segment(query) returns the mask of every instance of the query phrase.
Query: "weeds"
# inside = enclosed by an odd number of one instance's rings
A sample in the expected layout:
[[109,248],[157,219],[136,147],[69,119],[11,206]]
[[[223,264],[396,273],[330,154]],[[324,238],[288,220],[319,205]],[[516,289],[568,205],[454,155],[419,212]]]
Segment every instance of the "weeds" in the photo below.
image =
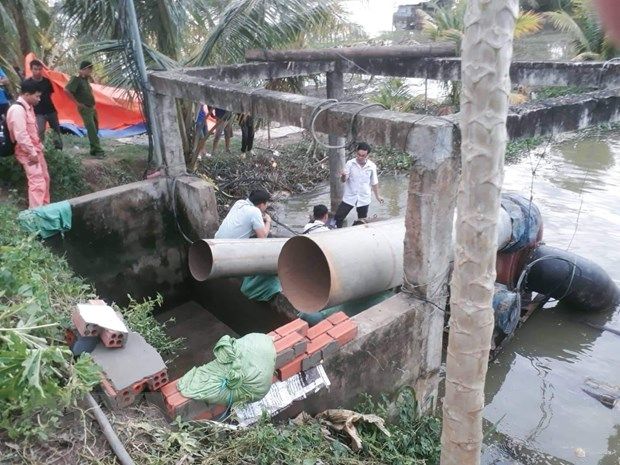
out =
[[125,309],[121,309],[124,318],[129,327],[134,331],[139,333],[145,338],[146,342],[153,346],[162,356],[166,361],[167,364],[174,360],[176,352],[183,348],[183,339],[173,339],[164,332],[167,325],[174,324],[174,319],[171,319],[162,324],[157,321],[153,315],[155,308],[160,306],[163,302],[163,297],[158,294],[154,299],[145,299],[140,303],[129,296],[129,304]]

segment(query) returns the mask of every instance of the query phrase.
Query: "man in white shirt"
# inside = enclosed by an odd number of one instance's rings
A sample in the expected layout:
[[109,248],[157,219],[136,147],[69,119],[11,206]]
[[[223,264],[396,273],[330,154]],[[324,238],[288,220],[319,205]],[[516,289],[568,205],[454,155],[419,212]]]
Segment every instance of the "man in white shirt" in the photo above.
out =
[[215,239],[240,239],[249,238],[254,234],[259,238],[263,238],[267,237],[270,231],[271,223],[271,218],[266,212],[270,198],[269,193],[262,189],[258,189],[252,191],[247,199],[240,200],[236,202],[222,222],[215,235]]
[[328,208],[324,204],[320,204],[313,207],[313,220],[306,224],[303,230],[303,234],[312,234],[320,232],[328,231],[330,230],[326,225],[329,218]]
[[341,174],[341,182],[345,183],[343,199],[338,208],[335,215],[336,227],[341,228],[346,217],[353,208],[356,207],[358,219],[366,219],[368,212],[368,208],[371,201],[371,189],[379,203],[385,202],[379,193],[377,170],[375,163],[369,160],[368,156],[371,151],[370,146],[366,143],[360,142],[357,147],[356,157],[348,161],[345,165],[345,169]]

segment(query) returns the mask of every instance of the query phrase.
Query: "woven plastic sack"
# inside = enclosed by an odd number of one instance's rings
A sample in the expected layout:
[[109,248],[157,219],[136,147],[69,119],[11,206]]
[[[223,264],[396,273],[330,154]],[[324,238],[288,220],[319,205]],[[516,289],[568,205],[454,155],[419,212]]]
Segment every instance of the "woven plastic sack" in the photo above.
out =
[[262,399],[270,389],[275,365],[276,353],[272,338],[264,334],[252,333],[238,339],[225,335],[218,341],[213,350],[216,359],[200,367],[194,367],[178,381],[178,390],[186,397],[205,401],[210,404],[227,405],[252,402]]

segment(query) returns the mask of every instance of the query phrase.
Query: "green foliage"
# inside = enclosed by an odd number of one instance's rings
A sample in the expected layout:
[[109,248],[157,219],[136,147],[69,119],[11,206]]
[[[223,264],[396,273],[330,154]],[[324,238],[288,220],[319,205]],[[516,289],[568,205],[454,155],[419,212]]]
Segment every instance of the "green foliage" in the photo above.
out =
[[513,161],[518,159],[521,155],[531,150],[544,143],[549,138],[544,138],[540,136],[535,136],[535,137],[515,139],[508,142],[506,146],[505,158],[507,162]]
[[550,86],[537,89],[535,92],[537,100],[543,99],[560,97],[570,95],[578,94],[587,92],[591,89],[577,86]]
[[228,430],[213,424],[177,421],[171,428],[150,422],[118,420],[114,426],[126,444],[133,444],[132,455],[136,463],[163,464],[178,463],[182,459],[190,463],[199,463],[203,465],[231,465],[246,464],[269,465],[377,465],[381,464],[400,465],[433,465],[439,463],[440,421],[437,417],[418,415],[416,402],[412,389],[403,389],[392,404],[385,397],[375,403],[369,396],[355,410],[362,413],[375,414],[388,419],[386,427],[390,433],[389,437],[370,424],[356,423],[362,443],[362,451],[352,451],[350,438],[342,433],[335,432],[319,421],[308,417],[298,419],[282,424],[275,424],[266,418],[248,429]]
[[391,78],[380,86],[378,93],[371,98],[369,101],[383,105],[387,109],[400,112],[407,112],[412,111],[415,105],[419,102],[420,98],[412,95],[404,79],[400,78]]
[[174,358],[175,353],[183,347],[183,339],[174,339],[168,336],[165,332],[165,327],[170,324],[174,324],[174,319],[170,319],[163,323],[159,323],[154,316],[154,309],[162,305],[163,297],[158,294],[154,299],[144,299],[141,303],[128,296],[130,301],[127,307],[121,310],[127,324],[132,330],[141,334],[149,344],[151,344],[164,358],[168,358],[167,364]]
[[[51,182],[51,193],[52,201],[55,202],[82,195],[87,192],[87,187],[84,181],[83,174],[83,169],[79,159],[65,152],[49,148],[46,148],[45,156],[48,166]],[[11,188],[16,189],[22,194],[26,194],[26,181],[22,166],[16,161],[15,157],[8,157],[4,158],[0,158],[0,179],[2,183]]]
[[371,155],[372,160],[376,163],[380,172],[400,172],[410,170],[412,157],[411,155],[404,151],[392,147],[384,146],[378,146],[373,148]]
[[57,421],[63,410],[86,392],[97,381],[96,370],[88,357],[83,357],[74,364],[70,352],[63,343],[63,325],[69,321],[69,310],[76,302],[92,295],[92,289],[72,274],[66,262],[59,258],[33,238],[26,235],[16,225],[16,209],[4,203],[0,208],[0,427],[12,437],[36,436],[43,439]]
[[[422,30],[432,39],[436,41],[446,40],[453,41],[459,44],[462,39],[465,26],[465,14],[467,6],[467,0],[457,0],[452,4],[441,7],[436,7],[431,15],[432,19],[427,21]],[[515,24],[515,37],[520,38],[538,32],[543,26],[544,18],[541,14],[530,11],[520,11]]]
[[605,60],[610,59],[618,54],[618,50],[614,48],[613,44],[603,29],[600,20],[591,0],[572,0],[570,8],[566,11],[562,10],[544,13],[545,18],[552,23],[555,28],[568,34],[577,53],[573,60]]

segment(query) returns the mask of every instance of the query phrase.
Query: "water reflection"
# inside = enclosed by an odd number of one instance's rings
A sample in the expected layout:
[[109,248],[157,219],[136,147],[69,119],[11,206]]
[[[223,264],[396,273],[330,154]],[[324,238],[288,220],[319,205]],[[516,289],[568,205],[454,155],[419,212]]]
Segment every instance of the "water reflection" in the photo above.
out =
[[[620,336],[586,326],[584,320],[620,328],[620,312],[584,314],[578,310],[558,307],[535,313],[508,344],[495,362],[490,365],[487,380],[485,418],[492,425],[499,421],[496,446],[503,450],[506,437],[519,446],[521,453],[510,451],[510,455],[525,463],[605,465],[618,464],[620,459],[619,410],[610,410],[581,390],[585,379],[589,378],[620,386]],[[532,196],[544,214],[545,238],[547,244],[571,250],[598,263],[620,283],[620,191],[616,188],[620,180],[620,131],[586,139],[553,145],[540,163],[525,157],[506,168],[504,189]],[[407,177],[382,175],[380,179],[382,194],[386,200],[384,205],[372,202],[369,215],[385,218],[405,215]],[[315,192],[291,198],[282,205],[280,215],[288,224],[301,227],[315,203],[329,204],[329,190],[324,186]],[[487,463],[511,463],[491,453]],[[580,448],[585,451],[586,457],[577,458],[575,450]],[[582,192],[581,185],[587,173],[587,182]],[[533,456],[533,450],[542,454]],[[549,459],[548,454],[558,459]]]

